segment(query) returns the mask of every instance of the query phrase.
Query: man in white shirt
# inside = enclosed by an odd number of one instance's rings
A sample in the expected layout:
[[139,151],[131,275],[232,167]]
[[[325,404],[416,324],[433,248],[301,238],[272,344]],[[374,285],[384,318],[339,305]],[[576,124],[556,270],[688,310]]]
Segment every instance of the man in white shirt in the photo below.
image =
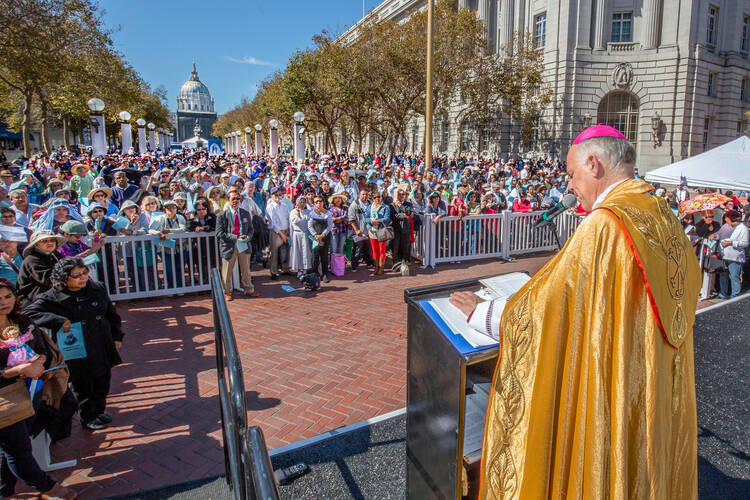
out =
[[271,194],[266,206],[266,216],[268,220],[270,237],[270,271],[272,280],[277,280],[280,265],[284,274],[289,273],[288,264],[288,250],[285,258],[280,258],[280,250],[282,246],[288,244],[289,232],[289,219],[292,207],[290,203],[284,203],[284,194],[282,188],[277,186],[272,188],[270,192]]

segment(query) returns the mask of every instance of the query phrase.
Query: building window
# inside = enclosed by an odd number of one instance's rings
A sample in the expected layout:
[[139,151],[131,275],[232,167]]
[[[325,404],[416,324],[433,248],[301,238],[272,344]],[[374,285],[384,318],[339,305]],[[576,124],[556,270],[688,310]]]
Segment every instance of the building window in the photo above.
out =
[[531,128],[531,145],[532,149],[536,150],[538,149],[541,129],[541,120],[539,116],[533,118]]
[[611,42],[632,42],[632,12],[623,12],[619,13],[613,13]]
[[450,123],[447,117],[443,117],[442,125],[441,144],[441,151],[447,151],[449,142],[450,132]]
[[742,102],[750,102],[750,78],[746,77],[742,79],[741,86],[741,93],[740,97]]
[[546,12],[535,16],[534,33],[534,42],[536,47],[544,47],[546,44]]
[[706,151],[710,145],[710,133],[711,117],[704,117],[704,124],[703,139],[702,143],[704,152]]
[[741,52],[748,52],[750,45],[750,16],[745,15],[743,18],[742,36],[741,43]]
[[718,26],[718,14],[719,10],[717,6],[709,5],[708,12],[707,26],[706,43],[710,45],[716,45]]
[[708,76],[707,91],[707,96],[712,97],[716,96],[715,95],[716,87],[717,73],[713,72],[709,72]]
[[461,150],[466,151],[470,150],[471,146],[471,125],[469,120],[463,120],[461,127]]
[[613,91],[604,96],[598,107],[597,116],[597,123],[602,123],[613,127],[617,129],[625,135],[631,143],[636,144],[637,142],[639,104],[637,99],[632,93],[621,91]]

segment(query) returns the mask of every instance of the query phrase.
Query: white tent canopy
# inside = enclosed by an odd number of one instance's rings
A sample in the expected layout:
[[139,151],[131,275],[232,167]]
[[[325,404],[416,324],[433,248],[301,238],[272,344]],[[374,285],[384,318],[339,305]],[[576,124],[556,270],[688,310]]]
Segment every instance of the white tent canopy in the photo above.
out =
[[689,187],[705,187],[717,189],[726,189],[742,191],[750,191],[750,140],[745,135],[737,139],[700,154],[648,172],[645,177],[646,181],[656,183],[679,185],[683,177]]
[[208,143],[207,139],[200,137],[195,136],[191,138],[181,142],[181,144],[184,148],[193,149],[197,149],[198,142],[200,142],[202,147],[207,147]]

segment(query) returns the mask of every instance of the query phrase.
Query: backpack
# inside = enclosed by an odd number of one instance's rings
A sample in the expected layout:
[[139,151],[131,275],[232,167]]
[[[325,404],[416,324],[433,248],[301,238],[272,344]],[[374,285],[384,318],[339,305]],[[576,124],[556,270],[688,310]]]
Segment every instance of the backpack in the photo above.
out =
[[320,278],[316,272],[312,272],[306,274],[302,276],[301,280],[303,284],[306,291],[317,291],[320,287]]

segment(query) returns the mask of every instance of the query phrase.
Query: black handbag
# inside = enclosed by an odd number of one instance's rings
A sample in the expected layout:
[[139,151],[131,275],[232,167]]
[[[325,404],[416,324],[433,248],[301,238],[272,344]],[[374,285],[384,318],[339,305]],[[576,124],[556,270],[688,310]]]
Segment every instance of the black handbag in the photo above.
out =
[[722,272],[726,269],[726,265],[719,252],[713,252],[706,247],[703,252],[704,254],[702,259],[703,269],[707,272],[711,273]]

